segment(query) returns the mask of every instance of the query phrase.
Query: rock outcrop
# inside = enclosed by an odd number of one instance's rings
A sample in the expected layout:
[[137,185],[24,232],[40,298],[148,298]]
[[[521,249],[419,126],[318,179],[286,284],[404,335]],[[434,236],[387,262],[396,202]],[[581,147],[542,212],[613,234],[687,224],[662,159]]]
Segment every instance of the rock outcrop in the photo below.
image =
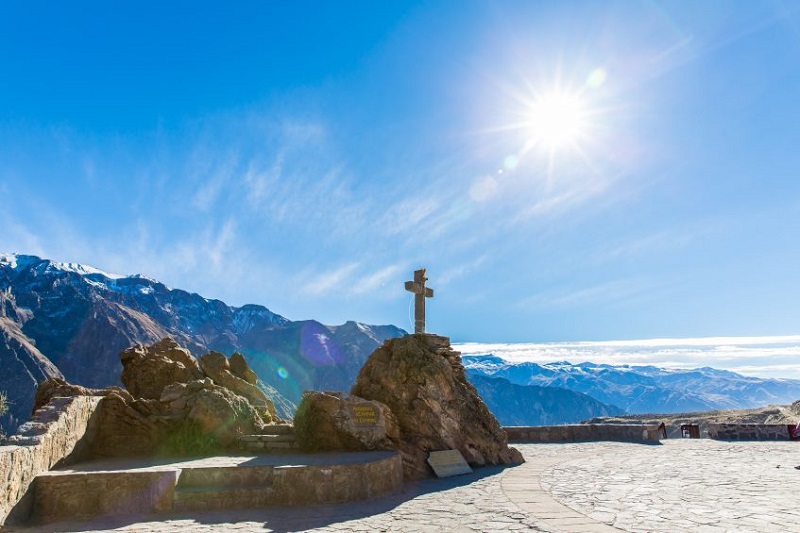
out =
[[400,435],[395,444],[404,456],[404,475],[408,480],[430,476],[430,470],[426,462],[428,452],[452,449],[458,449],[470,465],[476,466],[520,463],[525,462],[518,450],[508,446],[505,432],[468,381],[458,352],[453,351],[447,338],[431,335],[409,335],[401,338],[390,339],[373,352],[359,373],[351,393],[356,396],[386,404],[399,422]]
[[137,398],[152,399],[159,399],[165,387],[174,383],[185,383],[202,378],[203,374],[197,362],[187,349],[181,348],[172,338],[165,338],[148,347],[138,344],[121,352],[120,357],[123,367],[121,381],[132,395]]
[[115,394],[121,397],[126,401],[133,401],[132,395],[124,389],[115,386],[102,389],[92,389],[69,383],[62,379],[56,378],[49,378],[39,383],[35,396],[34,412],[49,403],[52,398],[59,397],[94,396],[107,396]]
[[254,375],[241,355],[235,358],[234,370],[241,378],[233,373],[229,362],[224,355],[213,352],[204,356],[204,372],[189,352],[170,339],[166,338],[150,346],[137,345],[122,351],[120,355],[124,367],[122,378],[125,388],[115,387],[92,389],[70,384],[60,379],[47,379],[40,384],[36,396],[36,406],[40,407],[57,397],[103,396],[97,414],[97,424],[92,428],[93,454],[100,457],[119,456],[193,454],[215,453],[235,447],[239,435],[258,433],[270,423],[278,421],[271,400],[246,379],[252,380]]
[[[249,367],[241,354],[236,354],[236,363],[232,366],[227,358],[219,352],[212,351],[200,357],[202,371],[217,384],[228,389],[245,398],[255,407],[265,411],[272,418],[276,418],[274,405],[256,385],[258,378]],[[233,372],[234,365],[239,376]],[[251,382],[247,379],[254,380]]]
[[359,397],[338,392],[306,391],[303,396],[294,420],[295,433],[299,448],[309,452],[332,450],[358,451],[365,450],[385,450],[394,449],[400,436],[397,420],[386,405],[377,401],[369,401]]
[[166,387],[159,402],[168,409],[169,416],[195,426],[205,434],[213,435],[223,446],[228,447],[234,444],[238,435],[258,433],[272,419],[259,407],[253,406],[246,398],[223,386],[215,384],[210,377],[186,383],[177,383]]
[[252,385],[256,385],[258,381],[258,377],[254,371],[250,367],[241,353],[237,352],[232,354],[228,361],[230,366],[230,370],[233,375],[243,380]]

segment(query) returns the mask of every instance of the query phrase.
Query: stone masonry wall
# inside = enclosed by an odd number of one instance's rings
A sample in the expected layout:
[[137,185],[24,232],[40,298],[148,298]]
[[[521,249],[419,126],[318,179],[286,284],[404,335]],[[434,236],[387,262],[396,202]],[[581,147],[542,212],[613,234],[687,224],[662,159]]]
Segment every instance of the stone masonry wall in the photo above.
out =
[[515,426],[504,427],[510,443],[537,443],[609,441],[632,442],[645,442],[650,443],[659,442],[658,425],[626,424],[579,424],[577,425],[542,426],[533,427]]
[[709,438],[720,440],[790,440],[789,427],[785,424],[708,424],[708,434]]
[[35,477],[41,473],[79,458],[87,452],[85,448],[88,439],[84,439],[101,398],[89,396],[67,398],[53,398],[48,404],[36,411],[30,421],[20,426],[16,434],[9,439],[10,445],[0,447],[0,525],[26,519],[30,512],[31,496],[28,489]]

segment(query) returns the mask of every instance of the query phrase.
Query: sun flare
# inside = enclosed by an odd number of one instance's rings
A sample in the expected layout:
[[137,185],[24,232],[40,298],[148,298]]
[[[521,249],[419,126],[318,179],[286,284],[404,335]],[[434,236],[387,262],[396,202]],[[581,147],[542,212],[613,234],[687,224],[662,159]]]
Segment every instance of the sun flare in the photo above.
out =
[[587,124],[587,112],[585,104],[579,95],[562,92],[555,92],[538,97],[531,105],[528,116],[527,127],[530,136],[529,143],[533,145],[542,145],[551,150],[556,150],[571,145],[575,145],[586,132]]

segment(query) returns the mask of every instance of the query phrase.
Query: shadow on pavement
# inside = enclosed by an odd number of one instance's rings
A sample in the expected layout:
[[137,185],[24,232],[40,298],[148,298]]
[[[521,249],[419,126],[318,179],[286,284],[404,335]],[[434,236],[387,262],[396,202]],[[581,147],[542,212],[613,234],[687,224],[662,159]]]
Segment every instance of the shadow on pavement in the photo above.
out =
[[[260,522],[265,530],[277,533],[288,533],[323,527],[338,523],[356,520],[388,512],[419,496],[466,486],[490,476],[496,475],[513,465],[481,467],[469,474],[443,479],[430,479],[406,482],[398,492],[374,499],[336,504],[301,506],[267,507],[255,509],[234,509],[196,513],[172,513],[105,517],[79,522],[60,522],[37,527],[9,528],[2,531],[35,532],[71,532],[128,528],[132,530],[157,528],[150,527],[150,523],[161,523],[163,530],[191,529],[192,525],[184,522],[191,521],[201,527],[219,525],[235,522]],[[183,521],[169,529],[168,521]]]

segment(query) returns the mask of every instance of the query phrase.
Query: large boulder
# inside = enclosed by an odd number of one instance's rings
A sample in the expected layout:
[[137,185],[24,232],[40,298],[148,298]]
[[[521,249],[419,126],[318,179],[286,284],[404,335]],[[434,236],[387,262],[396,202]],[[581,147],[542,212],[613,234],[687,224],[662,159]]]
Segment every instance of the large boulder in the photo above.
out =
[[359,373],[351,393],[367,400],[375,400],[387,405],[397,420],[400,428],[400,437],[396,444],[404,457],[404,476],[410,480],[430,476],[432,472],[426,462],[429,452],[453,449],[459,450],[469,464],[475,466],[522,463],[524,460],[518,450],[508,446],[506,434],[496,419],[483,402],[472,385],[467,381],[459,353],[452,350],[448,338],[431,335],[417,334],[389,340],[373,352]]
[[366,400],[353,395],[337,392],[305,391],[294,419],[294,426],[298,446],[306,452],[340,450],[351,451],[395,449],[394,444],[400,437],[397,421],[387,406],[381,402]]
[[40,407],[57,397],[89,396],[103,396],[91,431],[92,453],[96,456],[204,455],[235,451],[239,435],[260,433],[270,421],[275,421],[274,408],[268,398],[249,381],[258,381],[242,356],[234,357],[234,374],[227,359],[223,355],[212,352],[203,358],[209,375],[204,374],[196,360],[186,351],[169,338],[149,346],[136,345],[119,354],[124,366],[122,380],[126,388],[89,389],[71,384],[61,379],[47,379],[40,384],[36,394],[36,405]]
[[171,420],[166,415],[166,411],[157,400],[135,400],[115,392],[106,396],[102,401],[98,412],[99,418],[91,447],[93,455],[97,457],[120,457],[149,456],[157,454],[161,445],[166,439],[177,420]]
[[267,422],[263,418],[263,411],[255,407],[246,399],[226,388],[216,384],[209,378],[185,383],[176,383],[165,388],[160,401],[168,411],[169,415],[196,427],[205,434],[213,436],[223,447],[234,445],[238,436],[244,434],[253,434],[263,430]]
[[181,347],[173,340],[169,338],[165,338],[148,347],[138,344],[121,352],[120,357],[123,367],[121,378],[122,382],[134,398],[159,399],[164,388],[169,385],[177,382],[184,383],[203,378],[204,376],[195,358],[185,349]]
[[[256,385],[234,374],[229,360],[219,352],[212,351],[200,357],[202,371],[217,384],[230,390],[236,394],[245,398],[255,407],[261,410],[264,416],[270,421],[277,418],[274,405]],[[234,366],[245,378],[251,378],[250,374],[255,375],[248,367],[242,356],[238,353],[237,361]]]
[[250,368],[242,354],[236,351],[229,359],[230,371],[233,375],[243,380],[252,385],[257,385],[258,381],[258,377],[254,371]]

